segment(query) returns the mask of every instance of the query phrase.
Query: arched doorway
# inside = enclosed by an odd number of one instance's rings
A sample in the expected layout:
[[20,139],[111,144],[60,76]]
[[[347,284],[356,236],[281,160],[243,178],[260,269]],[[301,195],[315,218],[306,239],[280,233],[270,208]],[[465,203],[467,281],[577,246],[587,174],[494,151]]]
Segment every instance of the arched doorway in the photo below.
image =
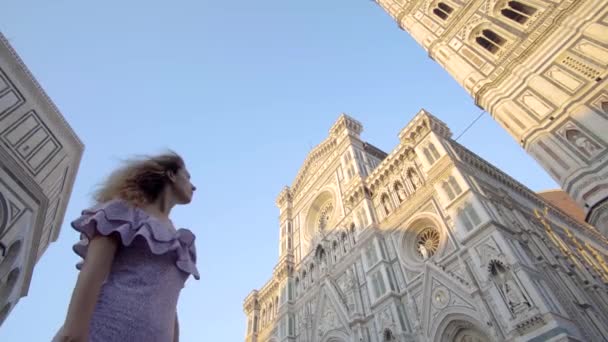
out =
[[351,341],[351,340],[347,334],[343,331],[339,330],[334,330],[327,332],[320,340],[320,341],[325,342],[344,342]]
[[477,325],[465,320],[457,319],[449,322],[441,334],[438,341],[445,342],[486,342],[493,341],[489,334],[483,331]]

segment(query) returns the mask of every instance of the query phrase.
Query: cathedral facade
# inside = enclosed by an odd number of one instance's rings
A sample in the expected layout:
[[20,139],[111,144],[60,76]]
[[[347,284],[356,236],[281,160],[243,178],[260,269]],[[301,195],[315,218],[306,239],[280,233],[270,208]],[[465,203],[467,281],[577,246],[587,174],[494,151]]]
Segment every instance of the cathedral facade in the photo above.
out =
[[374,0],[428,52],[429,57],[441,65],[474,99],[477,105],[489,113],[552,177],[586,211],[587,221],[608,235],[608,1],[602,0]]
[[80,162],[84,147],[80,140],[4,36],[0,32],[0,327],[21,298],[27,295],[34,270],[36,264],[51,243],[57,240]]
[[400,144],[388,154],[361,139],[362,124],[343,114],[331,128],[328,137],[310,152],[291,186],[281,190],[276,202],[279,209],[279,257],[270,280],[245,298],[246,342],[369,342],[400,341],[600,341],[608,339],[608,239],[595,228],[572,218],[555,206],[453,140],[449,127],[422,109],[399,134]]

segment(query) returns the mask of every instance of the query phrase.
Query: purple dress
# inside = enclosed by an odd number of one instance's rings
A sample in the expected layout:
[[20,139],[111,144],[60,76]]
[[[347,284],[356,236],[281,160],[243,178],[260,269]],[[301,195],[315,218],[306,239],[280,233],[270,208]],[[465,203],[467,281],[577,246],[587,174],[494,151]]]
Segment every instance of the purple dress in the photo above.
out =
[[[173,338],[177,301],[180,292],[190,274],[199,280],[199,275],[196,265],[195,237],[192,232],[186,229],[173,230],[171,226],[149,215],[140,209],[129,206],[125,201],[114,200],[83,211],[82,216],[72,222],[72,227],[81,233],[81,241],[74,246],[74,251],[85,259],[89,240],[96,235],[115,235],[120,238],[120,244],[115,255],[110,273],[103,284],[90,323],[89,342],[139,342],[172,342]],[[76,266],[79,270],[82,262]]]

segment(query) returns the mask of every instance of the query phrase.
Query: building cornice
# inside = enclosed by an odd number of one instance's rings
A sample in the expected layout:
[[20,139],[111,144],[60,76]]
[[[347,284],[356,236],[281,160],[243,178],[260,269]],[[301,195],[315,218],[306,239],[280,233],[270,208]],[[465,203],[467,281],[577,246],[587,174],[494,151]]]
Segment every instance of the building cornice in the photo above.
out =
[[9,52],[9,54],[13,57],[14,67],[24,75],[26,80],[30,83],[29,85],[34,88],[34,93],[39,94],[42,101],[50,110],[45,111],[49,118],[62,129],[63,133],[71,140],[73,144],[77,146],[81,153],[84,148],[84,145],[72,128],[67,122],[57,107],[30,71],[4,35],[0,32],[0,45]]

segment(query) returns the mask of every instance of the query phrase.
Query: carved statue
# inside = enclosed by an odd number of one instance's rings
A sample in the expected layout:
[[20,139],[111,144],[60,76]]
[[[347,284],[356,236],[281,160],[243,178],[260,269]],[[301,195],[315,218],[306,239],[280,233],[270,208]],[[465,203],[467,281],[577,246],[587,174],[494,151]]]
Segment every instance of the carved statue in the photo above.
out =
[[389,201],[388,196],[384,195],[381,200],[384,210],[386,214],[390,213],[390,206],[388,202]]
[[352,270],[350,269],[348,269],[346,276],[346,284],[348,289],[352,290],[356,289],[357,285],[357,283]]
[[429,254],[427,248],[423,245],[425,244],[419,244],[418,247],[418,249],[422,257],[423,261],[425,261],[429,258]]
[[419,177],[416,171],[415,171],[411,168],[410,168],[407,173],[407,175],[414,189],[415,190],[419,188],[421,184],[420,178]]
[[407,195],[405,191],[403,186],[399,183],[396,183],[395,188],[398,198],[400,202],[404,201],[406,199]]
[[578,148],[581,152],[587,156],[591,156],[595,154],[599,150],[598,146],[581,132],[577,129],[572,128],[567,130],[566,131],[566,137],[568,141]]
[[522,303],[523,303],[523,299],[517,285],[511,280],[508,280],[506,284],[504,285],[504,289],[509,302],[509,304],[512,308]]
[[530,303],[526,299],[519,286],[514,280],[510,270],[505,267],[501,262],[496,261],[491,264],[490,269],[491,274],[499,290],[507,302],[509,309],[514,313],[520,312],[527,307],[530,307]]

